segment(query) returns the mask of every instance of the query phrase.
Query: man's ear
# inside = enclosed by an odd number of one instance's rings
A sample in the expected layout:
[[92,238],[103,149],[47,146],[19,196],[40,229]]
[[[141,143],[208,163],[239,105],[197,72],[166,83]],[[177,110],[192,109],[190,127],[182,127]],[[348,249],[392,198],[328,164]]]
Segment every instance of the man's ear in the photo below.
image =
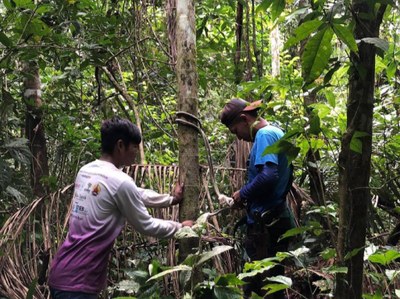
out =
[[113,149],[120,151],[125,147],[125,145],[122,139],[118,139],[115,145],[115,148]]
[[245,113],[241,113],[243,114],[240,114],[240,119],[249,125],[251,125],[251,124],[253,121],[249,115]]

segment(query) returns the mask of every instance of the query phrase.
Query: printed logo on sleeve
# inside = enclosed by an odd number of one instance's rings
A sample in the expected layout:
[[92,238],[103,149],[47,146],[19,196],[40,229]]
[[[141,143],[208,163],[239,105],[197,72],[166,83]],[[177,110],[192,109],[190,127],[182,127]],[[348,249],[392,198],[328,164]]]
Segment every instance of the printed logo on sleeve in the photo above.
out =
[[98,183],[94,185],[92,189],[92,195],[95,196],[96,196],[100,193],[101,189],[100,184]]

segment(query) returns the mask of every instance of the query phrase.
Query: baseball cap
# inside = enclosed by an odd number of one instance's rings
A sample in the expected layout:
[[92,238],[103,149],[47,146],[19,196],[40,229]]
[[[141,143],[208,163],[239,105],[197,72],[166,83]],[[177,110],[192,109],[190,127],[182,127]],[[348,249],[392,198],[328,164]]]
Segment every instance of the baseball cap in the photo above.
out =
[[220,119],[222,123],[226,126],[228,126],[232,124],[232,123],[240,113],[244,112],[257,110],[261,108],[261,105],[262,101],[260,100],[252,102],[248,102],[242,99],[237,98],[233,98],[235,99],[231,99],[228,103],[226,103],[220,114]]

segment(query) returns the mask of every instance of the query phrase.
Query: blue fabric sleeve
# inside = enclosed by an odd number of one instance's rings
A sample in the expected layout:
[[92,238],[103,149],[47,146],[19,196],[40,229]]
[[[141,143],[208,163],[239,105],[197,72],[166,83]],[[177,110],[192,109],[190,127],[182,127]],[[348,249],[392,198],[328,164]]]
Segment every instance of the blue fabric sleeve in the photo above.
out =
[[269,154],[263,155],[264,150],[269,146],[273,144],[280,139],[274,131],[267,130],[269,131],[261,131],[260,134],[257,134],[255,144],[254,142],[255,150],[254,148],[255,158],[254,165],[259,165],[261,166],[268,162],[271,162],[278,165],[278,155],[276,154]]
[[259,198],[264,198],[268,196],[268,194],[272,194],[276,184],[279,180],[279,176],[278,167],[276,164],[269,162],[265,163],[260,169],[258,173],[253,180],[249,183],[243,186],[240,191],[240,196],[243,201],[253,200]]

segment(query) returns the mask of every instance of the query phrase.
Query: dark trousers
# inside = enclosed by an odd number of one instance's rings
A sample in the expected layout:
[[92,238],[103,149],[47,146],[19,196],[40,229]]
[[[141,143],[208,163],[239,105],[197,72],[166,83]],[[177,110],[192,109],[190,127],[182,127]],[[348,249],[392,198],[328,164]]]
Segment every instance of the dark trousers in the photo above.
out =
[[[288,230],[294,227],[292,219],[289,217],[278,218],[280,219],[270,227],[265,226],[261,227],[256,225],[249,225],[247,228],[247,234],[245,242],[245,247],[247,255],[250,257],[251,261],[261,260],[268,257],[274,257],[277,252],[284,252],[288,250],[290,238],[286,238],[278,242],[278,239]],[[277,292],[266,297],[266,291],[261,289],[269,282],[265,281],[266,277],[278,276],[279,275],[284,275],[284,266],[279,264],[270,270],[252,277],[248,277],[247,283],[244,287],[244,298],[250,298],[252,291],[265,298],[272,298],[276,299],[285,298],[284,290]]]
[[63,291],[61,290],[54,289],[50,287],[50,291],[51,297],[53,299],[97,299],[98,297],[98,295],[96,294],[92,294],[80,292]]

